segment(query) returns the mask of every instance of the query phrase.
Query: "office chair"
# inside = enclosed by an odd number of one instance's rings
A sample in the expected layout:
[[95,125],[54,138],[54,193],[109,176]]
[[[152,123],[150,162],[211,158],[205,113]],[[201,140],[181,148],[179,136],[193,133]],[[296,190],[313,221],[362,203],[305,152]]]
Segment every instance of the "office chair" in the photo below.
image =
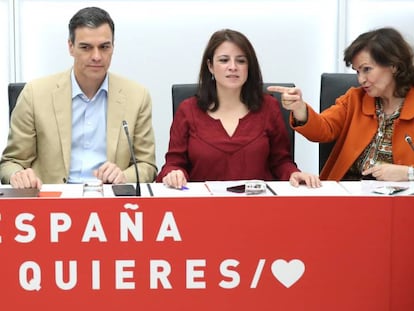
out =
[[[322,73],[321,78],[320,101],[320,113],[335,103],[336,98],[346,93],[349,88],[353,86],[359,86],[356,74],[346,73]],[[330,154],[335,142],[331,142],[329,143],[319,143],[319,171],[321,171],[326,161]]]
[[24,82],[21,82],[17,83],[9,83],[8,87],[8,91],[9,109],[9,121],[11,116],[11,115],[14,108],[16,104],[17,99],[19,95],[23,88],[24,88],[25,84]]
[[[194,84],[172,84],[172,101],[173,117],[181,102],[186,99],[193,96],[197,94],[197,84],[193,83]],[[295,133],[293,129],[290,127],[289,122],[290,111],[285,109],[281,106],[281,110],[283,115],[291,146],[291,151],[292,159],[294,159]],[[263,88],[265,93],[269,93],[267,90],[267,86],[276,85],[288,87],[293,87],[296,85],[292,83],[264,83]],[[281,105],[281,93],[270,93],[273,96],[277,99],[280,105]]]

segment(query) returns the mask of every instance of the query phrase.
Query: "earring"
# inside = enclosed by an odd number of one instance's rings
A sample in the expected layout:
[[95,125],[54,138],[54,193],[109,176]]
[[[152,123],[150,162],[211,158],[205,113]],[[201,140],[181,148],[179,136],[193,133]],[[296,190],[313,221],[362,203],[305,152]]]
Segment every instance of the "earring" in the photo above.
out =
[[214,74],[211,75],[211,80],[214,81],[215,79]]

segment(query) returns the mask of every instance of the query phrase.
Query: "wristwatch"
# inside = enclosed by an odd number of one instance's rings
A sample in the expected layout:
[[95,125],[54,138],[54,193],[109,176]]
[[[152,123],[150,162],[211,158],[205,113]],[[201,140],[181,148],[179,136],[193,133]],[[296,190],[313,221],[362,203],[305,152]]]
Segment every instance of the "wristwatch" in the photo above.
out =
[[414,181],[414,167],[410,166],[408,168],[408,180],[410,181]]

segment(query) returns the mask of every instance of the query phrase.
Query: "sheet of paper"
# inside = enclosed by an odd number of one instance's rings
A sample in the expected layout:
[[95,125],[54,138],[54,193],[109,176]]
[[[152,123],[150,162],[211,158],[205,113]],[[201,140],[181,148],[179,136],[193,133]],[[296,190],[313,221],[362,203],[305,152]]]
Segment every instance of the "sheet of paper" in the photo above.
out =
[[289,182],[283,181],[273,181],[267,183],[278,195],[287,196],[346,196],[351,194],[336,181],[322,181],[322,186],[319,188],[310,188],[305,185],[301,185],[297,187],[292,186]]
[[[414,182],[408,182],[410,181],[402,182],[379,181],[375,180],[363,180],[361,181],[344,181],[339,183],[352,195],[370,196],[374,196],[395,195],[393,196],[402,195],[414,195]],[[393,194],[389,194],[384,189],[388,187],[405,187],[408,189]]]
[[41,190],[39,191],[47,193],[60,192],[62,192],[61,193],[60,197],[65,198],[79,198],[83,197],[83,184],[43,184]]
[[212,196],[209,190],[204,182],[190,182],[192,183],[187,183],[186,187],[181,190],[172,188],[167,186],[162,183],[153,183],[149,184],[151,188],[154,197],[191,197],[208,196]]
[[[246,182],[246,180],[240,180],[236,181],[208,181],[205,183],[210,190],[213,195],[216,196],[251,196],[244,193],[235,193],[227,190],[228,187],[231,187],[239,185],[244,185]],[[267,188],[265,193],[255,194],[253,195],[256,196],[273,196],[277,193],[273,193],[273,189],[269,188]]]

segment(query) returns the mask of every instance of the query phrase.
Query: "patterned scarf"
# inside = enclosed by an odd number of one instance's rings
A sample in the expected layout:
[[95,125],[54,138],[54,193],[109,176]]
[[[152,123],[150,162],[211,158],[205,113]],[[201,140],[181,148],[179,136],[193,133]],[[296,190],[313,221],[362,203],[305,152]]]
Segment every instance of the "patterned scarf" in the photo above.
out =
[[392,163],[392,137],[394,126],[394,122],[400,115],[402,104],[400,105],[398,109],[388,116],[385,115],[383,108],[382,101],[378,98],[376,98],[376,113],[378,120],[378,128],[376,134],[370,144],[368,145],[363,154],[359,159],[361,172],[373,166],[378,163]]
[[376,98],[375,105],[378,122],[378,129],[370,144],[365,149],[361,154],[359,158],[357,159],[348,172],[345,179],[360,179],[362,170],[363,171],[368,168],[380,163],[392,163],[392,137],[394,126],[394,121],[400,116],[400,112],[403,104],[400,105],[398,109],[388,116],[384,114],[382,102],[380,98]]

